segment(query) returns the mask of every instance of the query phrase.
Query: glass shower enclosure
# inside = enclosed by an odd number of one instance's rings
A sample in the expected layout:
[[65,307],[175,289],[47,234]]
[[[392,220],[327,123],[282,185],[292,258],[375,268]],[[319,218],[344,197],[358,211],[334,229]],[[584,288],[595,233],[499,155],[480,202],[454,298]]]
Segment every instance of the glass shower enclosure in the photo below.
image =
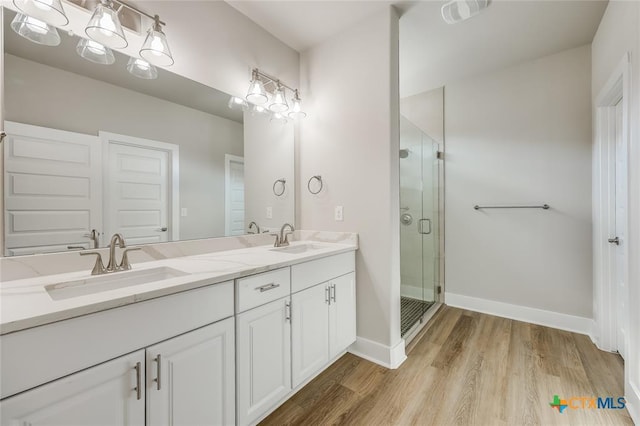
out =
[[403,337],[419,326],[428,309],[438,301],[438,288],[440,280],[440,248],[439,227],[440,162],[438,158],[439,144],[405,117],[401,115],[400,120],[400,227],[401,305],[401,333]]

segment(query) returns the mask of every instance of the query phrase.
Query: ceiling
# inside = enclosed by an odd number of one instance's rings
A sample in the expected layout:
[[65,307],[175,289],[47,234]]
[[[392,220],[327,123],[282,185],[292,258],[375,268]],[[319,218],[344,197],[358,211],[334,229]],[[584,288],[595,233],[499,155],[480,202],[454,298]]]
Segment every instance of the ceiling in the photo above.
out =
[[440,15],[441,0],[413,1],[361,0],[351,1],[284,1],[226,0],[229,4],[297,51],[301,52],[343,31],[353,24],[393,4],[400,10],[400,89],[402,97],[423,92],[469,76],[502,68],[591,42],[606,7],[607,1],[591,0],[494,0],[483,13],[467,21],[452,25],[445,24]]

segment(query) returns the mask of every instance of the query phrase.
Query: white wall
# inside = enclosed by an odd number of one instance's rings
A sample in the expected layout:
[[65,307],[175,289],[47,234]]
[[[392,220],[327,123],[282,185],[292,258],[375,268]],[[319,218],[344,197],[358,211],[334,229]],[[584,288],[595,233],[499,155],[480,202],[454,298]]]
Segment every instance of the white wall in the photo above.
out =
[[188,209],[188,217],[180,217],[180,239],[208,238],[225,235],[224,196],[225,192],[224,154],[243,156],[243,124],[89,78],[7,54],[5,58],[5,115],[7,120],[63,130],[94,135],[104,131],[155,140],[180,145],[180,207]]
[[[451,294],[489,300],[584,318],[592,318],[591,229],[591,99],[590,46],[586,45],[503,70],[482,75],[445,87],[446,181],[446,301],[454,300]],[[550,204],[551,210],[473,210],[474,204],[522,204]]]
[[633,91],[630,106],[630,139],[629,162],[629,205],[628,216],[630,221],[628,245],[630,263],[629,278],[629,297],[630,315],[628,327],[629,346],[625,366],[625,396],[628,402],[628,407],[636,423],[640,423],[640,311],[638,307],[640,303],[640,240],[640,90],[640,3],[612,0],[608,5],[592,44],[592,93],[594,100],[626,52],[630,53],[632,64],[631,86]]
[[[391,8],[368,18],[302,54],[301,61],[302,91],[308,94],[305,100],[309,114],[300,127],[301,142],[299,156],[301,229],[352,231],[359,233],[360,249],[357,254],[357,331],[359,342],[373,342],[369,347],[378,349],[388,359],[377,361],[394,365],[389,349],[401,344],[400,333],[399,210],[398,196],[399,186],[398,156],[399,144],[398,119],[397,35],[398,19],[396,12]],[[316,174],[322,175],[325,190],[314,197],[306,189],[307,179]],[[344,222],[335,222],[334,206],[344,206]]]
[[[294,170],[294,135],[292,122],[285,124],[271,123],[269,115],[244,112],[245,135],[245,224],[255,220],[261,228],[279,229],[285,223],[294,224],[296,185]],[[284,192],[281,196],[275,196],[273,189],[273,185],[276,180],[282,178],[286,180]],[[272,208],[272,217],[268,218],[266,214],[267,206]],[[276,187],[276,193],[282,192],[282,187],[279,183]]]

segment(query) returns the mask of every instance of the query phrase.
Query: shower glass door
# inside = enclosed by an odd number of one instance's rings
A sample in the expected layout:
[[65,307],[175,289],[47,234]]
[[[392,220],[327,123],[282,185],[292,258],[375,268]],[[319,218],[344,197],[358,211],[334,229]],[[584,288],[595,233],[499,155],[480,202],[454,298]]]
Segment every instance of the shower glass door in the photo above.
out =
[[424,313],[437,301],[437,290],[439,278],[439,176],[438,143],[419,129],[403,116],[401,116],[400,165],[400,210],[401,270],[401,332],[403,336],[422,320]]

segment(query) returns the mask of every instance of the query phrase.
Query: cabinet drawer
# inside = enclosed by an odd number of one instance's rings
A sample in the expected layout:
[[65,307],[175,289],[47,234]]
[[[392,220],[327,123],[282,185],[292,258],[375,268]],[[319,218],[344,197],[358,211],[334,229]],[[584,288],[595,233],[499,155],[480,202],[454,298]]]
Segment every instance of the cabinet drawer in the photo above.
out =
[[297,292],[345,274],[355,271],[355,252],[348,252],[291,266],[292,290],[293,294]]
[[237,309],[238,313],[267,303],[289,295],[291,290],[290,281],[290,267],[280,269],[239,279],[236,281]]

